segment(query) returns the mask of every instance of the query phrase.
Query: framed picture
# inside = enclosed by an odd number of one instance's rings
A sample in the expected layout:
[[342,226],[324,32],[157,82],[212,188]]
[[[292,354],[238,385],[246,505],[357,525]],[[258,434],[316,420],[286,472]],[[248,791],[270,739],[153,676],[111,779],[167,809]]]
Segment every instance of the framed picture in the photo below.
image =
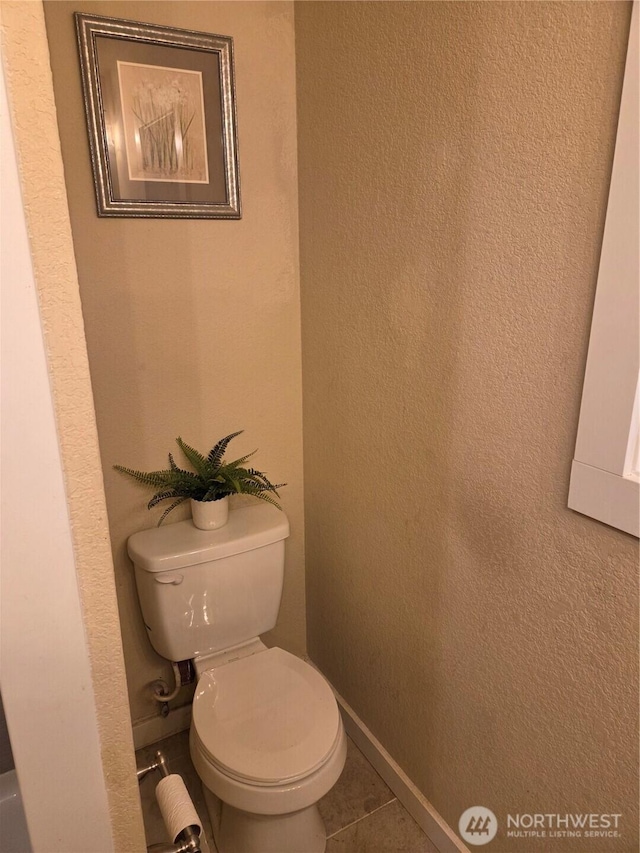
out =
[[232,38],[87,14],[75,13],[85,106],[99,217],[217,218],[236,219],[241,218],[234,94]]

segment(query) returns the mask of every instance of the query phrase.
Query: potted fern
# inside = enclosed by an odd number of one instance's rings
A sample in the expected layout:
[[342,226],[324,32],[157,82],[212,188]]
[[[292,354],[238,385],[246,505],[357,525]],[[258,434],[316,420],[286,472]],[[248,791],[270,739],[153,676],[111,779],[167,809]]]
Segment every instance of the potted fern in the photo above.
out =
[[178,437],[176,442],[194,471],[179,468],[170,452],[168,456],[169,469],[150,472],[142,472],[118,465],[113,467],[148,487],[154,488],[156,492],[148,503],[149,510],[167,499],[172,501],[159,520],[158,527],[170,512],[186,500],[190,500],[193,522],[199,529],[210,530],[222,527],[228,521],[229,496],[233,494],[249,494],[281,508],[272,495],[279,497],[277,490],[286,484],[273,485],[265,474],[252,468],[244,467],[246,463],[257,451],[230,462],[225,462],[224,455],[230,442],[243,431],[238,431],[219,440],[205,456]]

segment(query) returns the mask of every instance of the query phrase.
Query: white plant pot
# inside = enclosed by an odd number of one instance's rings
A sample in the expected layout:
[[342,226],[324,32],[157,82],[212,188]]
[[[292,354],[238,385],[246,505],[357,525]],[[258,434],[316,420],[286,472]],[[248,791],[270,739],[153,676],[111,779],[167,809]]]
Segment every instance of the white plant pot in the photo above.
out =
[[190,500],[193,523],[198,528],[204,530],[215,530],[225,525],[228,521],[229,505],[229,496],[213,501],[206,501]]

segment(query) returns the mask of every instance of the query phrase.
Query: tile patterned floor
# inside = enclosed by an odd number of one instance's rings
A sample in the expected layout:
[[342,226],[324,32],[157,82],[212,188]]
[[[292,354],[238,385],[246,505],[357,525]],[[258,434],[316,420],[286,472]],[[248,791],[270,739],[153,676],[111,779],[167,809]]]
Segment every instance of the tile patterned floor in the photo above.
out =
[[[343,774],[334,787],[317,805],[326,826],[328,839],[326,853],[438,853],[437,849],[413,820],[357,747],[349,739],[347,760]],[[183,732],[136,752],[138,767],[152,762],[155,749],[161,748],[164,753],[171,771],[182,775],[203,824],[206,842],[203,846],[203,853],[215,853],[210,824],[202,793],[201,784],[189,757],[188,732]],[[148,845],[166,840],[166,834],[154,793],[158,778],[157,773],[152,773],[143,780],[140,787],[143,812]]]

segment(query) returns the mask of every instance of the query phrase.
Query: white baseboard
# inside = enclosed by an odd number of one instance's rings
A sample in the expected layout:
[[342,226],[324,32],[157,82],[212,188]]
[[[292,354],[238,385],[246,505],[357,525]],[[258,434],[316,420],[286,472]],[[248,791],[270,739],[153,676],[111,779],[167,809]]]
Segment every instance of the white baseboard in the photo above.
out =
[[334,690],[338,702],[341,708],[346,731],[370,763],[383,779],[401,803],[441,853],[469,853],[468,849],[427,799],[423,795],[389,754],[344,699]]
[[170,711],[167,717],[163,718],[159,714],[136,722],[132,725],[133,733],[134,747],[136,751],[142,748],[153,744],[167,737],[185,730],[189,729],[191,723],[192,705],[188,704]]

